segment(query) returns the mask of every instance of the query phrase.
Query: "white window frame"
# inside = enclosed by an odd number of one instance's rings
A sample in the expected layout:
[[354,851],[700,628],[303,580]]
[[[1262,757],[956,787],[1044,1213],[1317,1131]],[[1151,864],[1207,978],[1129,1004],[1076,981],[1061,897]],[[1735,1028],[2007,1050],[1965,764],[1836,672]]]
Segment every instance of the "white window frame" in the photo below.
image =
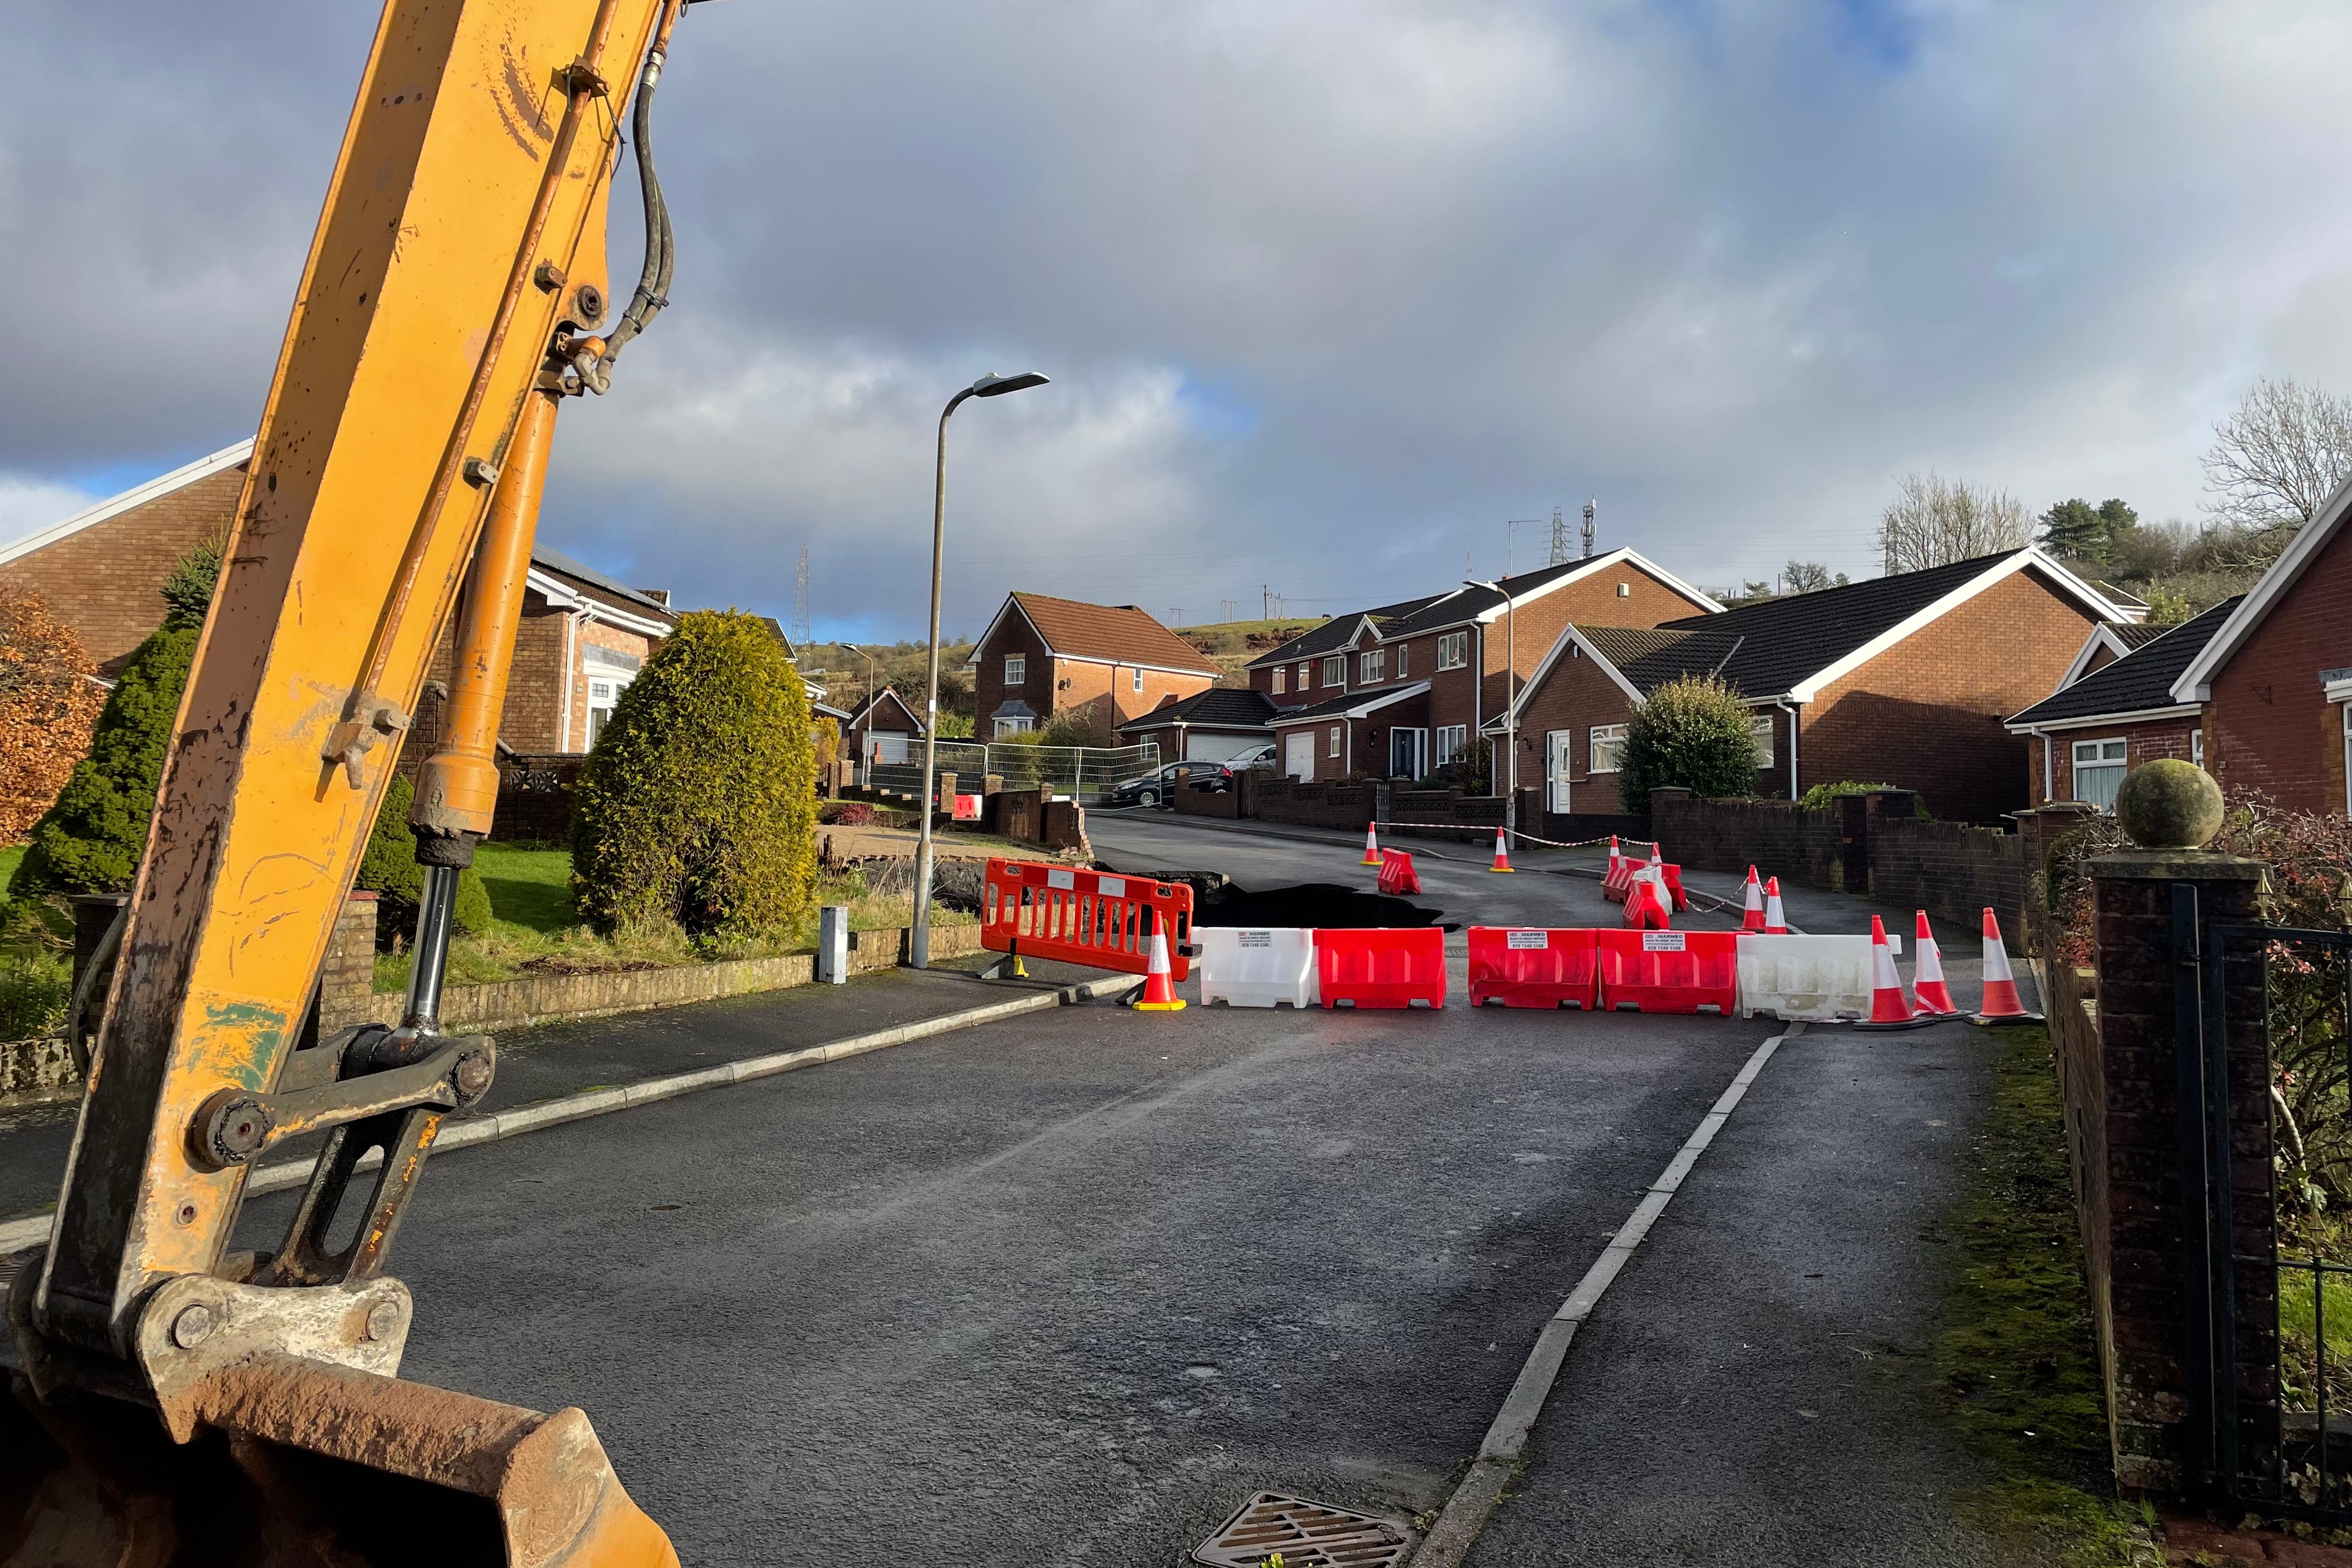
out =
[[1305,692],[1312,689],[1312,661],[1302,661],[1297,665],[1297,689],[1300,692]]
[[993,720],[993,732],[996,737],[1029,732],[1034,726],[1034,720],[1028,717],[1001,718]]
[[1408,678],[1408,660],[1409,645],[1399,645],[1395,650],[1396,657],[1394,673],[1396,678],[1401,680]]
[[1008,654],[1003,658],[1003,684],[1010,687],[1025,685],[1025,654]]
[[1373,649],[1361,652],[1359,658],[1359,673],[1360,684],[1375,684],[1384,680],[1386,658],[1385,649]]
[[[2204,732],[2200,726],[2192,729],[2190,739],[2190,759],[2193,764],[2202,769],[2204,763]],[[2347,721],[2347,733],[2352,735],[2352,721]]]
[[1140,667],[1135,667],[1131,676],[1131,692],[1139,694],[1145,690],[1145,670]]
[[1346,687],[1346,658],[1344,654],[1328,656],[1323,659],[1322,684],[1326,689]]
[[1760,714],[1751,717],[1751,731],[1757,765],[1760,769],[1770,768],[1774,763],[1776,722],[1770,714]]
[[631,682],[631,677],[615,673],[586,671],[587,710],[587,744],[592,751],[616,707],[620,694]]
[[1433,732],[1432,769],[1445,766],[1460,759],[1466,749],[1468,729],[1465,724],[1437,727]]
[[[2075,801],[2095,805],[2104,813],[2112,815],[2116,788],[2130,767],[2128,736],[2108,736],[2073,741],[2070,751],[2072,794]],[[2098,798],[2084,789],[2084,775],[2086,765],[2102,784],[2104,798]],[[2112,784],[2105,776],[2112,772]]]
[[1327,757],[1335,759],[1340,756],[1344,725],[1335,725],[1328,728]]
[[1440,671],[1466,668],[1468,663],[1468,649],[1469,635],[1467,630],[1442,634],[1437,639],[1436,669]]
[[1273,668],[1271,676],[1271,692],[1276,696],[1286,694],[1287,666],[1277,666]]
[[1627,735],[1628,724],[1619,723],[1590,727],[1588,742],[1588,774],[1617,773],[1621,770],[1622,749]]

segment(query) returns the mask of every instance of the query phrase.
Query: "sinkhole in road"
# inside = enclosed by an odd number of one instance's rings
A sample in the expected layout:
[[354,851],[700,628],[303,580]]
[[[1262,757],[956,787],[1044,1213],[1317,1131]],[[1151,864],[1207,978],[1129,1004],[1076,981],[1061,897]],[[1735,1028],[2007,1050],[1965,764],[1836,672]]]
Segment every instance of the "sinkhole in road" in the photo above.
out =
[[[1402,898],[1364,891],[1339,884],[1305,883],[1253,890],[1215,873],[1136,872],[1163,882],[1181,881],[1192,886],[1195,894],[1193,922],[1196,926],[1261,928],[1378,929],[1437,926],[1448,931],[1459,929],[1458,922],[1444,922],[1442,910],[1425,909]],[[1116,868],[1097,861],[1097,869],[1116,872]]]

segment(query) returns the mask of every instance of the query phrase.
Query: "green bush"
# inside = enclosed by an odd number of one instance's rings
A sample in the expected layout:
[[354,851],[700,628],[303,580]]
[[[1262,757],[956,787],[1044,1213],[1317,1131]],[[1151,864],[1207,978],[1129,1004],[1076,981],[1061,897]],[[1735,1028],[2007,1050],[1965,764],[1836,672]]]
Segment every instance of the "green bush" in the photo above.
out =
[[1622,754],[1619,790],[1625,811],[1646,813],[1651,789],[1679,785],[1704,798],[1754,795],[1759,778],[1750,711],[1734,689],[1717,676],[1679,678],[1660,687],[1631,717]]
[[[1838,798],[1900,789],[1906,787],[1884,783],[1871,784],[1849,780],[1812,787],[1802,795],[1799,804],[1803,809],[1817,811],[1829,809],[1832,801]],[[1933,819],[1923,799],[1914,795],[1914,816],[1920,819]]]
[[[379,939],[388,944],[396,934],[404,941],[413,941],[424,887],[425,870],[415,860],[415,835],[407,819],[414,805],[414,784],[407,776],[395,773],[389,784],[364,851],[353,886],[379,893],[380,908],[378,925]],[[477,934],[488,929],[494,917],[487,890],[477,869],[469,867],[461,871],[454,914],[455,930],[463,934]]]
[[129,891],[144,849],[161,773],[199,634],[195,627],[168,626],[147,638],[132,654],[96,721],[90,752],[78,764],[57,799],[32,829],[28,847],[9,886],[12,898],[37,892],[95,893]]
[[790,929],[810,906],[814,873],[813,763],[805,689],[782,647],[761,620],[731,611],[686,614],[622,695],[576,785],[573,797],[574,895],[581,914],[603,932],[674,922],[696,938],[740,939]]

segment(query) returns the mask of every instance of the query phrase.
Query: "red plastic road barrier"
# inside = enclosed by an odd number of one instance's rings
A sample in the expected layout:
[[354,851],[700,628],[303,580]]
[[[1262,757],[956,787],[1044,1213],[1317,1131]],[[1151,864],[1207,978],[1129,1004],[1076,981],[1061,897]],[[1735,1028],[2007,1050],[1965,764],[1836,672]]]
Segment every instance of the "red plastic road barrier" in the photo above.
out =
[[1633,871],[1642,864],[1628,857],[1621,857],[1612,859],[1605,875],[1602,889],[1604,898],[1612,902],[1622,902],[1626,897]]
[[982,796],[959,793],[953,798],[953,821],[978,821],[982,816]]
[[1658,879],[1640,875],[1630,886],[1624,902],[1622,920],[1626,928],[1664,930],[1671,927],[1671,920],[1658,889]]
[[1343,1000],[1366,1008],[1402,1008],[1417,1000],[1442,1009],[1447,987],[1443,931],[1437,927],[1349,930],[1316,928],[1314,934],[1320,998],[1327,1010]]
[[982,948],[1139,974],[1149,972],[1152,928],[1147,911],[1155,909],[1169,942],[1173,977],[1180,982],[1189,975],[1188,945],[1192,924],[1193,893],[1190,885],[1110,875],[1061,865],[992,858],[987,862],[982,889]]
[[1390,849],[1382,851],[1381,868],[1377,881],[1378,890],[1384,894],[1420,893],[1423,890],[1409,852]]
[[1679,912],[1687,911],[1689,905],[1682,882],[1679,865],[1661,862],[1659,866],[1670,895],[1674,910]]
[[1605,929],[1597,931],[1600,1000],[1602,1010],[1635,1009],[1642,1012],[1690,1014],[1711,1008],[1729,1016],[1738,1006],[1737,931],[1625,931]]
[[1475,1007],[1494,1000],[1510,1007],[1554,1008],[1564,1005],[1590,1011],[1596,1005],[1598,968],[1597,931],[1588,929],[1472,928],[1468,931],[1469,1002]]

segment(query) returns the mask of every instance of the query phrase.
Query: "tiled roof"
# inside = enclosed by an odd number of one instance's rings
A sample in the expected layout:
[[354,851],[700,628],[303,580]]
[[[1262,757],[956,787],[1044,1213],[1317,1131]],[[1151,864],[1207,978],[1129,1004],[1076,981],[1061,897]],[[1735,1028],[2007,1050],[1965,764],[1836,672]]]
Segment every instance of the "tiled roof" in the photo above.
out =
[[[1505,605],[1506,594],[1488,587],[1466,585],[1430,601],[1424,609],[1381,628],[1384,637],[1405,636],[1464,622]],[[1603,564],[1622,565],[1634,571],[1643,570],[1638,562],[1592,557],[1550,565],[1498,580],[1497,587],[1507,589],[1510,599],[1528,598],[1557,582]]]
[[[632,609],[647,612],[675,625],[678,612],[635,589],[628,587],[575,560],[541,546],[535,546],[531,554],[532,563],[567,577],[597,592],[597,595],[622,600]],[[781,640],[782,628],[777,626],[777,633]]]
[[1278,710],[1269,698],[1253,689],[1213,687],[1115,725],[1118,731],[1141,731],[1177,722],[1203,727],[1241,728],[1266,728]]
[[1361,711],[1385,705],[1391,701],[1423,694],[1429,690],[1429,681],[1422,680],[1399,687],[1360,690],[1308,705],[1279,709],[1271,720],[1272,724],[1280,725]]
[[1068,657],[1156,666],[1216,676],[1222,673],[1220,667],[1137,605],[1106,606],[1018,591],[1011,595],[1055,653]]
[[1361,620],[1369,616],[1384,631],[1389,625],[1412,616],[1447,595],[1427,595],[1374,608],[1354,611],[1332,617],[1277,647],[1251,660],[1246,668],[1311,658],[1342,647],[1353,637]]
[[1687,617],[1665,623],[1667,628],[1704,631],[1714,637],[1742,639],[1723,661],[1720,671],[1734,687],[1753,700],[1783,694],[2021,552],[2007,552],[1945,565],[1731,608],[1717,614]]
[[2242,600],[2233,597],[2172,628],[2130,627],[2134,631],[2151,631],[2151,637],[2141,646],[2011,718],[2011,725],[2043,724],[2179,707],[2170,690],[2175,681],[2204,648]]
[[2168,634],[2173,627],[2154,626],[2144,623],[2118,622],[2102,623],[2128,649],[2135,649],[2147,645]]
[[1745,640],[1741,634],[1718,635],[1711,623],[1720,617],[1710,616],[1707,623],[1694,629],[1578,626],[1578,632],[1645,696],[1672,679],[1688,676],[1701,676],[1718,670]]

